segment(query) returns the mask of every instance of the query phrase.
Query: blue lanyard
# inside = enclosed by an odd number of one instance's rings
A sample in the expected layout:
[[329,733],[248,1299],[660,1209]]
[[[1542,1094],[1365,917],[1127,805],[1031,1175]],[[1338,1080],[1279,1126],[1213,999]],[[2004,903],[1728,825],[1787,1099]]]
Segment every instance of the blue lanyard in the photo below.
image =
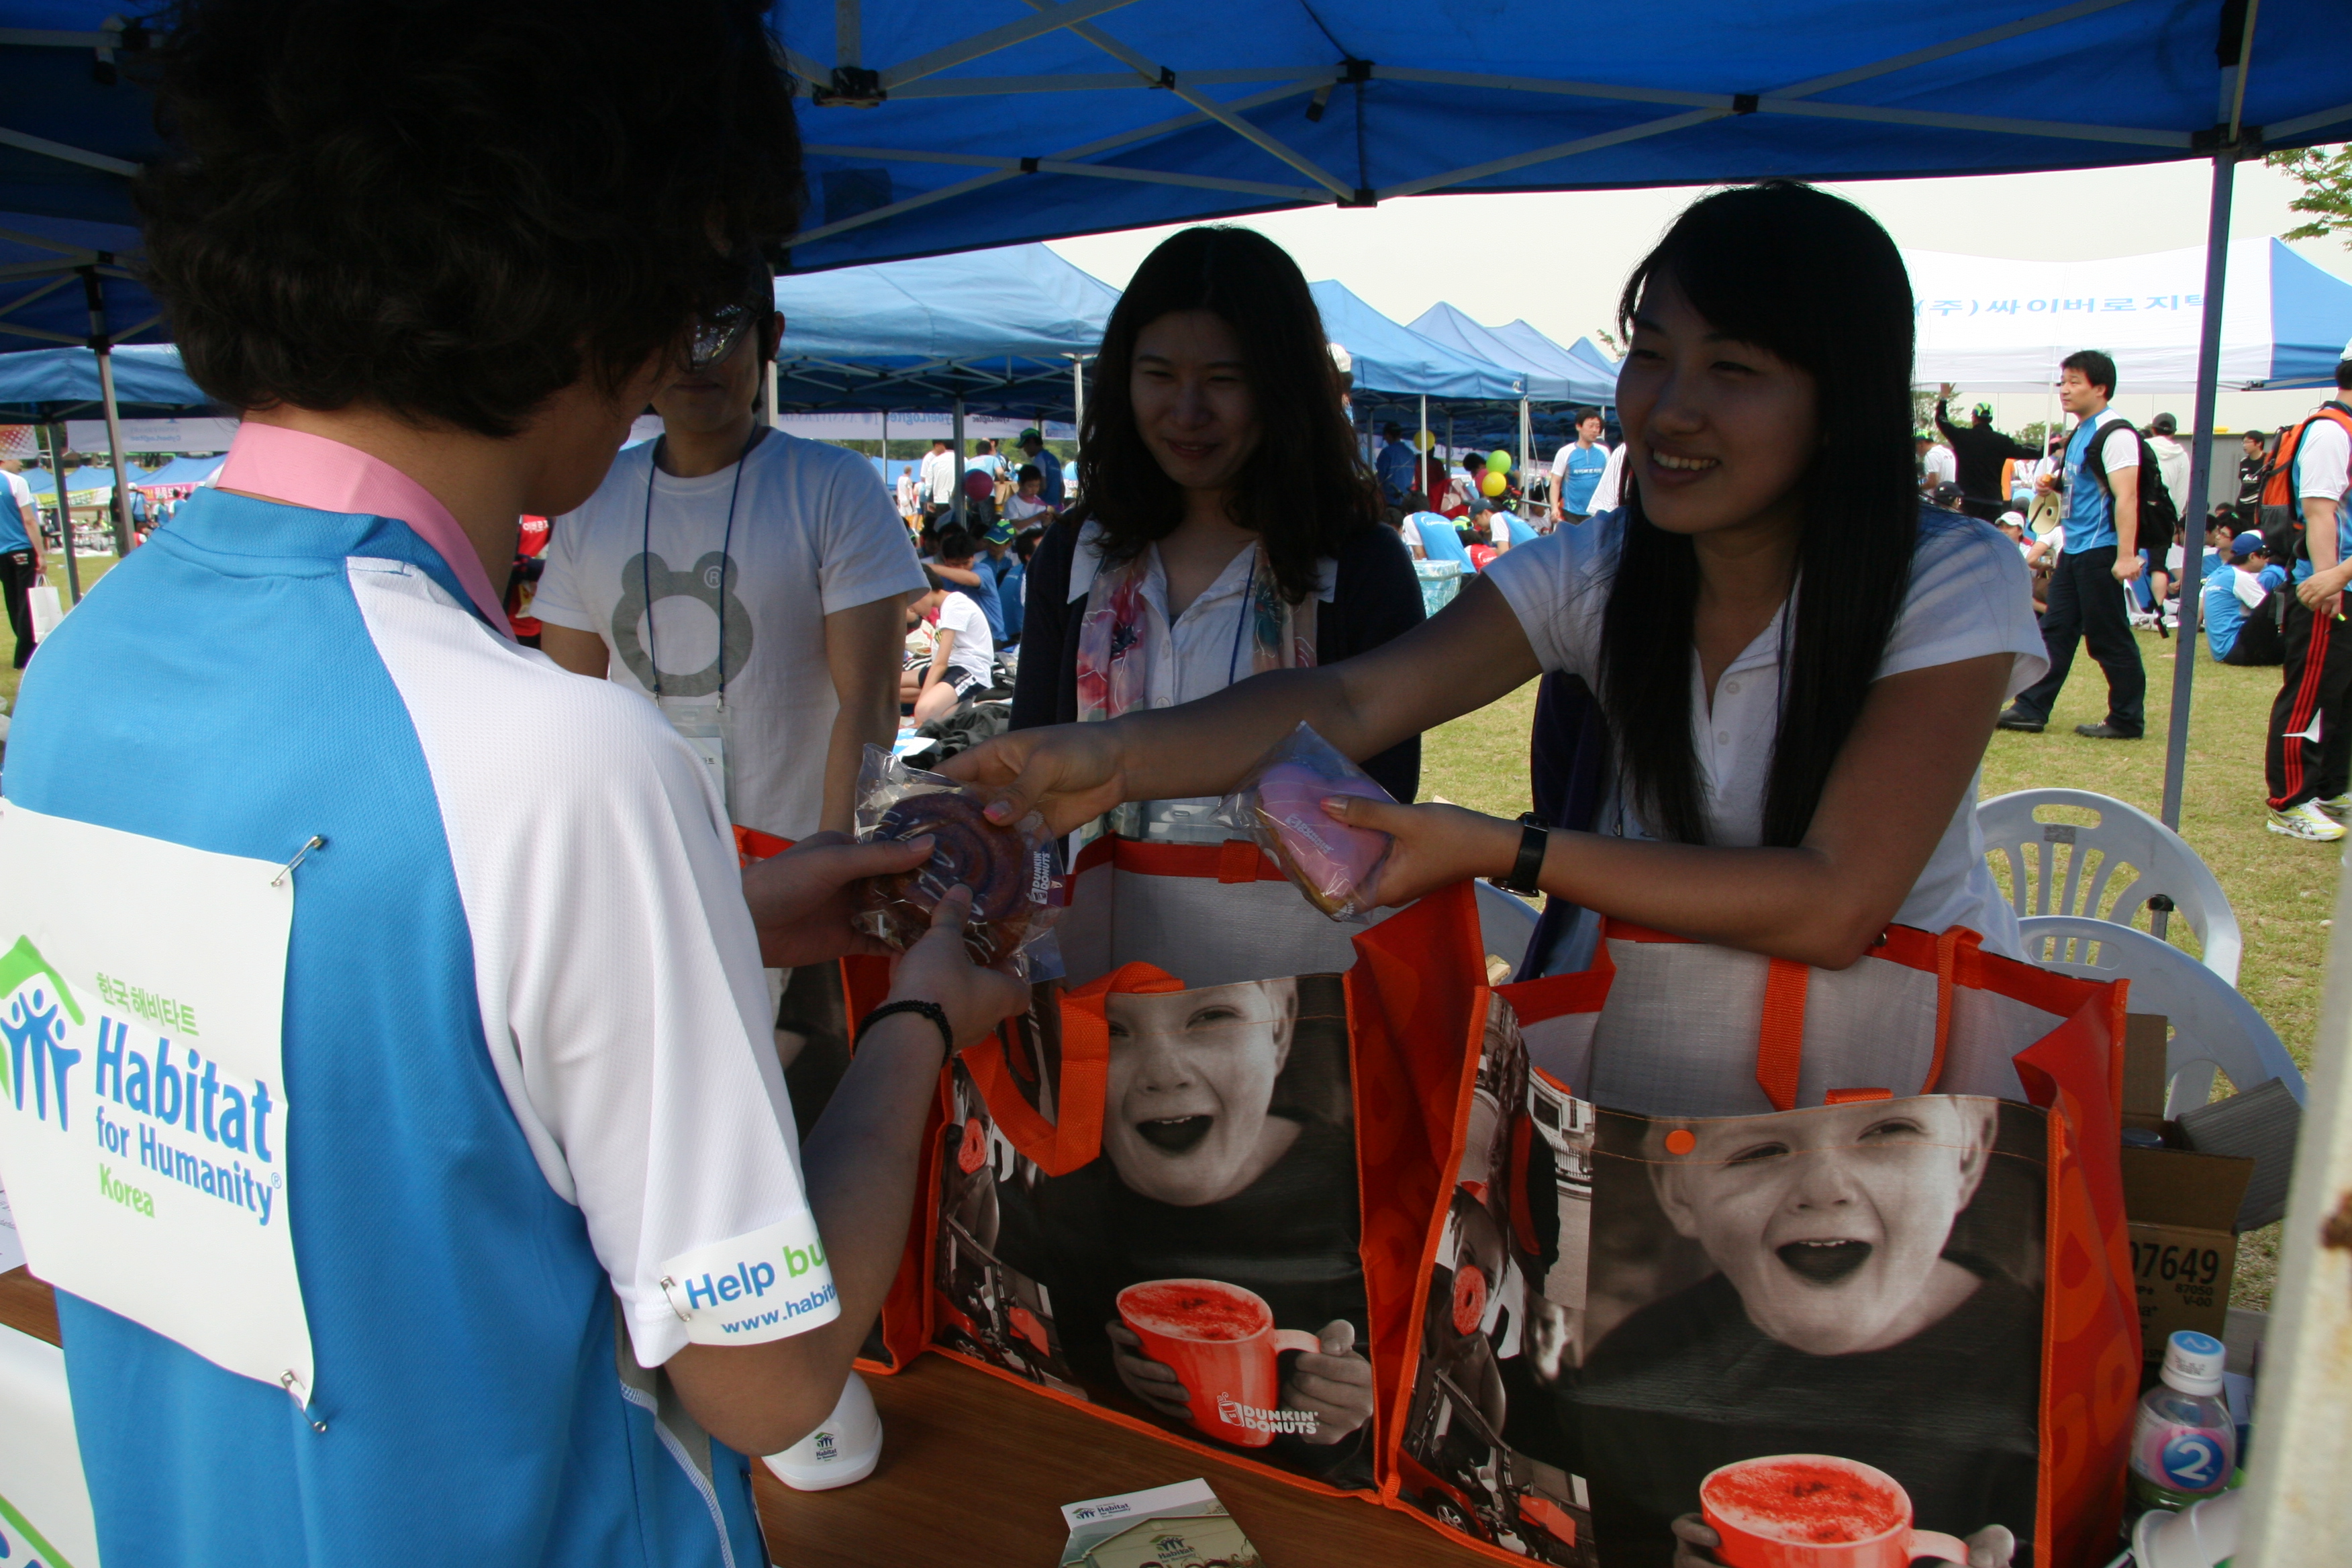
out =
[[[645,602],[646,658],[654,672],[654,695],[658,702],[663,695],[661,673],[656,644],[654,601],[650,590],[650,522],[656,478],[659,471],[659,459],[666,447],[666,435],[657,439],[649,467],[641,542],[641,590]],[[744,460],[763,432],[756,424],[737,459],[722,542],[718,614],[719,701],[722,708],[728,677],[726,631],[726,570],[731,559],[731,534]]]

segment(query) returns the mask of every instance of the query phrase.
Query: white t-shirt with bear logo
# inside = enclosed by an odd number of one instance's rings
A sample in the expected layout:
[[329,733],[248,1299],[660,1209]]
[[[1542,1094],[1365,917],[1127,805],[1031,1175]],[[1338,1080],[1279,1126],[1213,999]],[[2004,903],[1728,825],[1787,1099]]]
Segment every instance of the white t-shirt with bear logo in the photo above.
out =
[[803,837],[819,827],[826,752],[838,704],[824,656],[824,616],[881,599],[914,596],[927,586],[907,531],[871,461],[847,449],[770,430],[738,466],[688,479],[656,471],[652,441],[622,450],[596,493],[576,511],[556,518],[532,613],[547,624],[595,633],[607,646],[612,680],[658,698],[672,715],[713,703],[724,680],[727,796],[734,822],[790,839]]

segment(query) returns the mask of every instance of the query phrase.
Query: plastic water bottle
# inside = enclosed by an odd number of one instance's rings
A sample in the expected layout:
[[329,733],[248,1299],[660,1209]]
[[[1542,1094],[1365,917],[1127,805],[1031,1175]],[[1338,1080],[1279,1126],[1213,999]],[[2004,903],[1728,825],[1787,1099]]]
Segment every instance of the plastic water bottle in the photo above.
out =
[[2158,1384],[2143,1394],[2137,1414],[2130,1452],[2130,1488],[2137,1506],[2177,1510],[2225,1489],[2236,1467],[2236,1426],[2221,1396],[2225,1347],[2216,1338],[2190,1331],[2177,1331],[2168,1337]]

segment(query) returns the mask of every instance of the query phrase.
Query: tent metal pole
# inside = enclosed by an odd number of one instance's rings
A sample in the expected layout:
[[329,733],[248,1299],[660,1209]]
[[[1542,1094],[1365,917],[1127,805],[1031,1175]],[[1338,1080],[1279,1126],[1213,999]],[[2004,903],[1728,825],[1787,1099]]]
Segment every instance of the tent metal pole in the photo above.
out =
[[966,496],[963,486],[965,472],[965,408],[963,397],[960,394],[955,396],[952,406],[952,443],[955,458],[955,475],[951,503],[951,518],[955,526],[966,526]]
[[110,359],[111,345],[107,334],[102,283],[96,267],[80,269],[90,319],[90,347],[96,355],[114,481],[112,506],[118,560],[128,557],[131,545],[129,502],[119,409]]
[[[2209,213],[2206,263],[2194,410],[2189,500],[2180,521],[2183,558],[2180,583],[2182,612],[2179,636],[2175,638],[2175,663],[2161,810],[2162,823],[2177,831],[2180,818],[2197,645],[2192,629],[2197,625],[2206,509],[2202,500],[2211,481],[2212,447],[2210,437],[2216,412],[2218,366],[2230,223],[2237,152],[2233,145],[2215,154]],[[2164,914],[2154,915],[2154,934],[2163,936]]]
[[1520,475],[1521,492],[1523,499],[1529,480],[1529,449],[1531,436],[1530,422],[1531,418],[1529,399],[1524,393],[1519,402],[1518,416],[1518,467]]
[[61,538],[71,604],[77,605],[81,595],[71,513],[63,479],[63,458],[65,450],[64,424],[60,421],[48,424],[53,488],[57,499],[61,527]]
[[1082,439],[1085,405],[1084,354],[1073,354],[1073,386],[1074,423]]

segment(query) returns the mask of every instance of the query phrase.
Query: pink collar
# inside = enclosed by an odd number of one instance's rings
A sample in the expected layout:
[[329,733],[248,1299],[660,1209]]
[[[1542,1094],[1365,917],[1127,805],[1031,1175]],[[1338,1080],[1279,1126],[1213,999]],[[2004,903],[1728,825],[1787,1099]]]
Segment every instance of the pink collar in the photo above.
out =
[[342,442],[282,426],[248,420],[242,423],[215,483],[217,488],[244,491],[313,510],[390,518],[405,523],[447,564],[484,617],[499,634],[511,637],[510,626],[470,540],[449,510],[412,478],[383,461]]

